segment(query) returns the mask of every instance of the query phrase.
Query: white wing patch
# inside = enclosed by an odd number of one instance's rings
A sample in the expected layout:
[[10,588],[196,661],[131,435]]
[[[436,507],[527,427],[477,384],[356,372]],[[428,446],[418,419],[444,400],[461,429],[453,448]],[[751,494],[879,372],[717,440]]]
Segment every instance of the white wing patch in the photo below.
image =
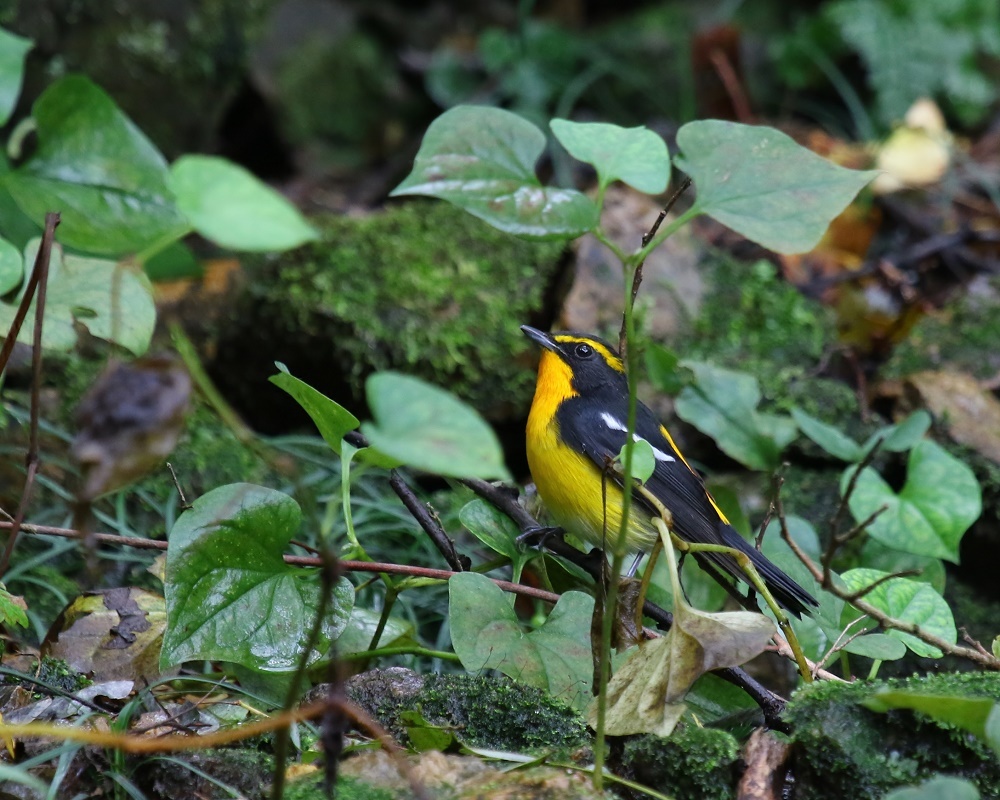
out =
[[[619,420],[607,412],[601,412],[601,419],[610,429],[622,432],[627,432],[627,427]],[[675,458],[656,447],[651,445],[655,460],[663,462],[674,462]],[[646,441],[637,434],[633,432],[633,441]]]

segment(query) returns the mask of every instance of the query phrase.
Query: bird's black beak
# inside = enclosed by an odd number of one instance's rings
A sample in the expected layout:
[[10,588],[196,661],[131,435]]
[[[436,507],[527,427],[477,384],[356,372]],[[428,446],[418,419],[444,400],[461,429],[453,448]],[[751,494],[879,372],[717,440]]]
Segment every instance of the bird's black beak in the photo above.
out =
[[521,330],[527,337],[537,344],[545,349],[555,352],[560,348],[552,336],[542,331],[527,325],[522,325]]

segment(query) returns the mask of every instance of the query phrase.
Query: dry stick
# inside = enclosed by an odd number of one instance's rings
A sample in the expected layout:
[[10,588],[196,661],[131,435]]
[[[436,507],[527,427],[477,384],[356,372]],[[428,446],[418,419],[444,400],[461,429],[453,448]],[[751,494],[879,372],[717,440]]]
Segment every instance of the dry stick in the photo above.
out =
[[26,291],[20,304],[0,355],[0,374],[5,368],[33,298],[37,292],[32,351],[32,377],[29,430],[29,444],[26,460],[26,477],[21,497],[3,553],[0,557],[0,578],[6,573],[30,499],[39,464],[38,451],[38,438],[42,348],[42,330],[47,290],[48,270],[55,229],[60,221],[59,214],[50,212],[45,216],[45,228]]
[[[685,177],[677,190],[668,200],[648,232],[643,235],[641,241],[641,246],[645,247],[652,241],[666,217],[683,194],[691,185],[693,180],[689,177]],[[645,258],[636,266],[629,303],[633,308],[643,277],[643,269]],[[624,314],[619,337],[619,352],[624,362],[627,348],[626,326]]]
[[430,538],[452,569],[457,572],[466,571],[471,565],[471,560],[466,556],[462,556],[457,552],[454,541],[449,537],[440,522],[417,497],[413,491],[402,478],[397,470],[393,469],[390,473],[390,486]]
[[[339,562],[344,572],[385,573],[424,578],[447,580],[457,573],[453,571],[382,562],[346,561]],[[96,532],[93,536],[96,542],[112,545],[163,551],[168,547],[168,542],[137,537],[128,537]],[[537,588],[497,579],[490,579],[502,590],[551,603],[557,603],[560,595]],[[64,538],[79,538],[80,534],[76,529],[30,524],[23,524],[20,530],[33,535],[49,535]],[[302,556],[284,555],[284,562],[290,565],[306,567],[323,567],[322,558]],[[0,521],[0,530],[12,528],[13,522]]]

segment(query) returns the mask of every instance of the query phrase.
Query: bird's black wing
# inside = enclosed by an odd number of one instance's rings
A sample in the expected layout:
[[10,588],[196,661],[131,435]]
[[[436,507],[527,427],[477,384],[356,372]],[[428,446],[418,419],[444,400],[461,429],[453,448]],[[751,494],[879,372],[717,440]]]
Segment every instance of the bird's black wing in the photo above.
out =
[[[813,597],[744,540],[731,526],[716,506],[699,475],[690,467],[649,408],[639,402],[634,435],[645,440],[653,447],[656,460],[654,472],[644,485],[672,514],[674,534],[691,543],[723,545],[747,554],[780,604],[796,615],[818,604]],[[602,470],[619,454],[626,440],[627,401],[617,394],[610,396],[600,393],[586,397],[578,396],[566,401],[557,414],[561,436],[568,445],[585,454]],[[732,556],[707,552],[704,557],[725,571],[743,580],[745,575]],[[635,499],[651,513],[658,513],[640,494],[634,494]],[[621,478],[611,469],[608,476],[620,484]]]

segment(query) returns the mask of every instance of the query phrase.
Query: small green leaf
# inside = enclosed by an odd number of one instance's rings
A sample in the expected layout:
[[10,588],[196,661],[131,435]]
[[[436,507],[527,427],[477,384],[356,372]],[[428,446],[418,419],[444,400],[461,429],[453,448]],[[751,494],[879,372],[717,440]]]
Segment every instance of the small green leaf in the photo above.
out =
[[9,120],[21,91],[26,56],[33,46],[32,40],[20,37],[0,27],[0,126],[5,125]]
[[288,250],[318,238],[318,234],[293,205],[242,167],[222,158],[202,155],[185,155],[174,162],[170,169],[168,184],[176,197],[178,207],[198,233],[224,248],[254,252]]
[[802,433],[828,453],[841,460],[849,462],[856,462],[861,460],[866,452],[855,442],[836,428],[817,419],[796,407],[791,410],[791,414]]
[[641,483],[645,483],[652,475],[655,469],[656,463],[654,451],[652,445],[644,439],[640,439],[623,445],[618,455],[617,459],[623,470],[628,450],[632,450],[631,477]]
[[[880,584],[863,596],[863,600],[894,619],[915,624],[924,630],[952,644],[957,641],[957,633],[952,612],[946,601],[930,585],[904,578],[892,578]],[[865,589],[890,573],[864,568],[857,568],[844,573],[841,577],[849,592],[855,592]],[[893,629],[886,634],[902,641],[912,652],[922,657],[939,658],[943,655],[939,649],[924,642],[911,634]],[[844,623],[862,615],[852,609],[845,609]]]
[[648,377],[659,389],[668,394],[675,395],[679,393],[686,384],[680,365],[680,359],[675,351],[655,343],[650,343],[646,349],[645,364]]
[[912,448],[923,438],[930,426],[932,421],[929,413],[919,409],[900,423],[886,427],[872,435],[863,446],[865,453],[869,451],[876,441],[881,440],[880,451],[885,452],[904,452]]
[[[165,667],[194,659],[231,661],[257,670],[286,671],[295,669],[317,615],[321,589],[319,572],[286,565],[281,555],[298,530],[302,516],[297,502],[281,492],[249,484],[231,484],[206,493],[179,517],[170,532],[164,586],[169,620],[160,662]],[[310,664],[321,658],[348,624],[354,601],[354,589],[343,577],[336,584],[315,649],[309,655]]]
[[375,421],[362,424],[362,431],[372,446],[384,454],[414,468],[449,477],[509,478],[501,447],[493,430],[475,410],[446,391],[413,377],[393,372],[382,372],[371,375],[366,382],[366,394]]
[[598,210],[590,199],[575,190],[542,186],[535,174],[535,164],[545,148],[545,134],[531,123],[511,112],[496,108],[473,106],[456,106],[438,117],[427,130],[410,175],[392,192],[392,196],[425,195],[447,200],[500,230],[524,237],[556,239],[573,238],[591,230],[598,222]]
[[907,648],[903,642],[886,634],[870,633],[850,640],[844,645],[843,649],[852,654],[881,661],[897,660],[903,657],[906,653]]
[[4,295],[21,285],[24,274],[23,262],[21,252],[11,243],[0,237],[0,296]]
[[676,413],[684,420],[715,440],[719,447],[730,456],[751,469],[767,471],[776,468],[780,462],[781,451],[796,437],[796,426],[791,418],[762,413],[756,410],[761,398],[758,382],[752,375],[720,368],[706,363],[686,361],[681,365],[692,370],[696,379],[695,383],[684,388],[676,402]]
[[[45,308],[42,341],[44,350],[67,351],[74,347],[78,339],[76,326],[81,325],[96,337],[119,344],[139,356],[148,349],[156,322],[156,313],[151,286],[146,276],[135,268],[110,261],[63,254],[61,246],[54,245],[51,252],[49,282]],[[33,334],[34,310],[38,301],[35,296],[19,335],[18,340],[30,344]],[[0,330],[7,331],[16,313],[16,305],[0,302]],[[30,241],[24,253],[24,263],[34,265],[40,240]]]
[[496,552],[509,558],[512,564],[512,581],[519,582],[524,565],[534,557],[535,553],[524,550],[517,541],[520,531],[510,518],[494,506],[478,497],[466,504],[460,511],[460,521],[476,538]]
[[16,597],[9,592],[4,583],[0,582],[0,625],[16,625],[26,628],[30,625],[26,613],[26,607],[23,598]]
[[980,800],[980,794],[975,785],[968,780],[945,775],[938,775],[917,786],[898,788],[883,795],[882,800]]
[[[337,654],[342,655],[362,652],[368,649],[381,620],[381,614],[371,610],[356,606],[351,613],[349,623],[337,639]],[[412,622],[395,616],[389,616],[384,625],[377,647],[381,648],[393,646],[413,636],[414,627]]]
[[988,743],[1000,758],[1000,742],[992,736],[996,718],[1000,720],[1000,707],[994,698],[959,695],[938,695],[900,689],[881,691],[863,701],[864,705],[872,711],[883,712],[893,709],[908,709],[926,714],[939,721],[962,728]]
[[876,171],[857,171],[840,167],[799,145],[788,136],[772,128],[715,120],[702,120],[686,124],[678,131],[677,142],[682,154],[675,161],[697,185],[696,208],[763,246],[780,253],[791,254],[809,251],[817,245],[830,223],[876,175]]
[[295,399],[311,418],[325,441],[339,455],[344,435],[358,428],[361,422],[350,412],[314,388],[292,375],[284,364],[275,361],[275,366],[279,369],[279,373],[270,377],[269,381],[285,391]]
[[[884,504],[888,508],[869,525],[868,533],[885,546],[901,551],[957,562],[960,539],[980,514],[982,507],[980,487],[971,469],[931,440],[922,440],[910,451],[906,481],[898,496],[874,468],[866,468],[859,476],[849,500],[849,507],[857,522],[863,521]],[[845,492],[853,470],[849,468],[842,477],[841,490]]]
[[557,139],[575,159],[594,165],[598,174],[600,186],[605,187],[617,179],[639,191],[649,194],[659,194],[667,188],[670,170],[670,157],[663,138],[645,127],[625,128],[609,123],[580,123],[554,118],[549,125]]
[[38,148],[28,161],[3,178],[6,187],[23,211],[34,221],[41,225],[47,211],[60,211],[59,241],[64,245],[91,253],[113,256],[131,254],[182,236],[191,228],[177,209],[167,185],[167,165],[161,154],[137,127],[126,117],[107,94],[84,76],[68,75],[49,86],[34,104],[33,114],[37,124]]
[[568,592],[562,596],[541,627],[526,633],[502,590],[486,577],[472,572],[455,574],[449,581],[449,614],[453,646],[463,665],[469,672],[478,673],[486,669],[497,669],[515,680],[540,688],[579,710],[589,702],[593,668],[589,632],[594,603],[593,598],[581,592]]

